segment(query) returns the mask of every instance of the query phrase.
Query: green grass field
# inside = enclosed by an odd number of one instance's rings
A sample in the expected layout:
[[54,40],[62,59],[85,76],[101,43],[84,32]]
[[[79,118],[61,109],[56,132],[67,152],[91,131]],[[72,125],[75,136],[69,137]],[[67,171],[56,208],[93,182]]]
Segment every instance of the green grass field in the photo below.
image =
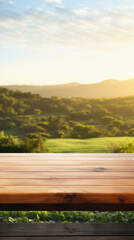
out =
[[50,153],[108,153],[113,152],[114,147],[121,143],[127,143],[134,142],[134,137],[104,137],[106,138],[102,138],[84,139],[48,139],[46,143],[45,144],[48,148]]

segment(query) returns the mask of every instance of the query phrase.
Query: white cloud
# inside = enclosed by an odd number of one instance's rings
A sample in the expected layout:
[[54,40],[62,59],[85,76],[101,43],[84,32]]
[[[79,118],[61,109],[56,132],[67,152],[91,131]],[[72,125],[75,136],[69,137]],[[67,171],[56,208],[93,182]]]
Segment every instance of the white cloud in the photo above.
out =
[[92,12],[94,15],[98,15],[102,13],[101,12],[97,10],[93,10]]
[[11,8],[8,3],[6,5],[4,1],[0,1],[0,41],[4,43],[17,44],[22,44],[26,46],[40,47],[41,48],[50,46],[59,47],[81,47],[93,49],[94,48],[99,48],[104,49],[108,47],[126,45],[134,45],[134,9],[129,14],[125,12],[120,9],[116,9],[116,11],[112,11],[104,10],[104,12],[100,14],[96,12],[93,14],[92,10],[86,8],[78,9],[69,8],[56,6],[49,10],[48,9],[44,10],[39,7],[35,9],[28,9],[24,11],[18,12],[14,6]]
[[134,9],[134,5],[122,5],[117,7],[119,8],[117,9],[121,9],[122,11],[122,9],[127,10],[133,10]]
[[60,3],[58,4],[62,3],[62,0],[45,0],[45,2],[50,3]]
[[55,13],[51,11],[47,11],[47,14],[51,15],[55,15]]
[[9,4],[13,5],[15,3],[13,1],[9,1]]
[[43,9],[39,7],[37,9],[38,11],[42,11]]
[[73,12],[77,15],[86,15],[88,10],[87,8],[82,8],[84,9],[74,9]]

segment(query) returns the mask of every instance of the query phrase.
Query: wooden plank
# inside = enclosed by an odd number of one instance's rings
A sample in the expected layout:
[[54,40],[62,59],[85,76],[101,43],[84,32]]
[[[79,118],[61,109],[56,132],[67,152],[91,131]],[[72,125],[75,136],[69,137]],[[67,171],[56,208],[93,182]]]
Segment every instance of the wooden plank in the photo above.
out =
[[72,171],[66,172],[59,172],[57,171],[53,172],[49,171],[45,172],[41,171],[22,171],[14,172],[16,171],[8,172],[0,172],[0,178],[7,178],[5,179],[12,178],[21,178],[25,179],[36,178],[48,178],[52,179],[59,178],[68,178],[74,179],[78,178],[85,179],[89,178],[96,179],[134,179],[134,173],[132,172],[103,172],[103,169],[96,169],[96,171],[94,172],[78,172],[70,172]]
[[0,172],[4,172],[21,171],[39,171],[48,172],[51,168],[51,172],[59,171],[60,172],[81,172],[79,171],[86,172],[100,172],[98,171],[107,172],[134,172],[134,166],[108,166],[108,167],[104,165],[98,165],[90,167],[90,166],[70,166],[50,166],[46,166],[40,165],[42,166],[32,165],[32,164],[28,166],[24,165],[20,166],[14,165],[16,164],[9,166],[4,166],[4,167],[0,165]]
[[58,186],[56,185],[61,186],[134,186],[134,179],[101,179],[101,182],[100,179],[95,179],[87,178],[89,179],[78,178],[74,179],[62,178],[51,178],[53,179],[48,178],[44,179],[40,178],[23,179],[18,178],[12,179],[7,179],[5,178],[0,180],[0,186]]
[[132,223],[120,223],[116,224],[112,223],[92,223],[94,224],[88,223],[56,223],[52,224],[48,223],[41,224],[43,223],[24,224],[18,223],[20,224],[15,224],[1,223],[0,226],[0,237],[13,237],[17,236],[22,237],[30,236],[28,237],[36,236],[40,237],[45,236],[78,236],[129,236],[134,236],[134,224]]
[[124,206],[130,204],[131,208],[134,203],[134,154],[124,154],[126,155],[118,154],[85,154],[80,155],[78,154],[13,154],[0,154],[0,204],[24,204],[26,207],[26,204],[37,204],[45,206],[48,204],[53,205],[60,204],[71,209],[77,205],[84,205],[80,208],[84,208],[85,204],[90,205],[112,204],[117,206],[119,204]]
[[130,159],[134,160],[134,155],[130,153],[124,153],[120,154],[116,153],[95,153],[58,153],[42,153],[38,154],[34,153],[30,153],[22,154],[24,153],[19,154],[15,153],[9,153],[7,154],[3,153],[5,154],[0,154],[2,159],[6,159],[4,160],[11,159],[17,159],[21,161],[21,160],[25,160],[27,161],[28,159],[35,160],[43,160],[44,162],[44,158],[48,160],[60,160],[58,159],[65,160],[87,160],[94,160],[92,159],[99,160],[116,160],[118,159],[125,160],[125,161],[129,159],[130,161]]
[[44,236],[46,237],[41,237],[35,236],[37,237],[3,237],[1,238],[0,236],[0,240],[60,240],[58,239],[65,240],[133,240],[134,238],[133,236],[124,236],[126,237],[120,236],[105,236],[107,237],[103,236],[76,236],[78,237],[71,236],[65,237],[67,236],[60,236],[62,237],[58,236],[50,237]]
[[133,204],[134,202],[134,187],[132,186],[95,186],[97,187],[91,186],[81,186],[83,187],[77,186],[47,186],[43,187],[39,186],[34,187],[28,186],[22,187],[24,186],[2,186],[4,187],[0,187],[0,203],[55,203],[66,203],[70,204],[74,203],[79,203],[83,204],[88,203],[100,203],[107,204],[105,203],[128,204]]
[[110,166],[108,165],[115,166],[113,165],[122,166],[133,166],[134,162],[134,160],[130,159],[132,160],[127,159],[127,161],[118,159],[116,160],[81,160],[73,160],[65,161],[64,159],[60,160],[49,160],[45,159],[39,160],[35,160],[27,159],[29,160],[24,159],[20,161],[20,159],[10,160],[4,159],[0,159],[0,165],[4,167],[5,166],[15,165],[18,166],[30,166],[33,164],[36,166],[54,166],[60,166],[62,163],[62,166],[73,166],[71,165],[78,166],[82,166],[80,165],[87,166],[103,165]]
[[62,186],[39,186],[25,186],[25,188],[22,186],[0,186],[0,194],[35,194],[44,194],[44,196],[51,193],[54,194],[58,193],[62,195],[63,194],[69,193],[72,194],[76,192],[76,196],[78,192],[78,194],[81,194],[81,196],[93,194],[103,195],[107,194],[106,195],[107,197],[112,194],[118,195],[119,194],[127,194],[131,196],[133,196],[134,194],[134,186],[113,186],[115,185],[109,186],[102,186],[104,185],[98,186],[83,186],[85,185],[79,186],[64,186],[64,185]]

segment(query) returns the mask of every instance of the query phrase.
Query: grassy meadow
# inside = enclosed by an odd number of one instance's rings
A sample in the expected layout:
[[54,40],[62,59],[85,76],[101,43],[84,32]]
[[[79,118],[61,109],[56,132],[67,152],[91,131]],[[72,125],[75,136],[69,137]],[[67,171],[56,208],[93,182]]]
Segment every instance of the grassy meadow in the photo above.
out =
[[45,142],[45,146],[48,148],[50,153],[109,153],[113,152],[114,148],[120,144],[131,143],[133,143],[134,141],[134,137],[105,137],[103,138],[82,139],[49,139]]

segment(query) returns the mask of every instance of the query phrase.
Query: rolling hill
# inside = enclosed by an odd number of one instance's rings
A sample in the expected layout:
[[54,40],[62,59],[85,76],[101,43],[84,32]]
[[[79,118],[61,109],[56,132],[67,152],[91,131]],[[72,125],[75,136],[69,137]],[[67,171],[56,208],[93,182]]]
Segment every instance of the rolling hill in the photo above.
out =
[[76,83],[63,84],[55,85],[45,85],[41,86],[33,85],[10,85],[2,86],[0,87],[5,87],[12,90],[19,90],[23,92],[28,92],[37,93],[44,97],[58,96],[63,97],[76,97],[97,98],[107,98],[122,97],[130,95],[134,95],[134,78],[128,80],[122,81],[111,79],[105,80],[101,82],[97,83],[84,84]]

